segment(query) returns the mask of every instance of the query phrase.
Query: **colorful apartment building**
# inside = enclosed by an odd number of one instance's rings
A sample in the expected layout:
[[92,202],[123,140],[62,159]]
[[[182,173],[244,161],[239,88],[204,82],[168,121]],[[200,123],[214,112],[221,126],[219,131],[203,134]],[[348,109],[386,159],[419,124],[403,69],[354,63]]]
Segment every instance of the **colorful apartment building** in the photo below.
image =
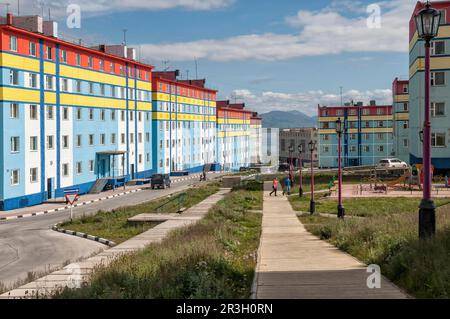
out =
[[[299,152],[298,148],[301,144],[302,150],[301,156],[302,160],[302,164],[310,163],[313,162],[313,165],[317,165],[318,156],[316,151],[314,151],[311,159],[311,152],[307,149],[309,148],[308,144],[312,141],[313,143],[317,143],[318,137],[318,128],[291,128],[289,129],[280,129],[279,134],[279,139],[280,151],[279,149],[280,161],[282,163],[292,163],[295,167],[299,167]],[[290,147],[292,147],[293,153],[290,153]]]
[[324,168],[335,168],[338,164],[338,140],[336,132],[335,122],[339,117],[345,123],[345,131],[342,137],[342,145],[343,167],[353,166],[376,165],[381,159],[392,157],[394,153],[393,134],[393,123],[392,106],[388,105],[379,106],[372,100],[369,106],[364,106],[362,102],[355,105],[348,104],[345,106],[334,107],[318,106],[319,135],[318,141],[319,163],[319,167]]
[[[436,38],[433,39],[431,50],[431,87],[430,91],[431,109],[432,153],[432,164],[437,171],[446,172],[450,172],[450,113],[449,109],[450,105],[450,1],[441,1],[439,2],[432,2],[432,6],[441,12],[441,18],[439,32]],[[424,3],[418,2],[411,17],[409,28],[409,105],[409,142],[410,164],[422,163],[423,145],[420,138],[420,133],[423,129],[424,119],[424,71],[425,55],[424,40],[418,39],[414,17],[424,7]]]
[[409,134],[409,81],[396,78],[393,83],[392,87],[393,97],[393,120],[394,128],[393,126],[394,147],[395,157],[400,159],[408,164],[410,160],[409,145],[410,145]]
[[205,87],[205,80],[178,80],[179,72],[174,70],[169,72],[153,72],[153,135],[154,139],[153,150],[153,167],[159,173],[201,172],[205,164],[211,164],[216,162],[216,99],[217,91]]
[[[151,79],[152,67],[132,60],[133,51],[123,46],[100,46],[96,49],[84,47],[58,39],[54,22],[45,22],[39,17],[14,17],[9,13],[7,18],[0,21],[1,53],[1,73],[0,101],[2,108],[0,121],[2,128],[0,142],[0,161],[2,170],[0,188],[0,209],[7,210],[40,203],[54,197],[61,197],[67,188],[77,188],[79,193],[88,192],[98,179],[122,176],[126,180],[151,174],[152,169],[151,144]],[[120,52],[119,56],[108,52]]]
[[243,167],[249,166],[250,160],[250,129],[251,119],[253,112],[245,110],[245,104],[241,103],[237,104],[233,104],[228,101],[217,101],[217,159],[223,169],[226,170],[236,171]]
[[253,112],[250,121],[250,140],[249,144],[250,150],[250,164],[262,164],[262,134],[263,134],[262,129],[262,118],[258,116],[258,112]]

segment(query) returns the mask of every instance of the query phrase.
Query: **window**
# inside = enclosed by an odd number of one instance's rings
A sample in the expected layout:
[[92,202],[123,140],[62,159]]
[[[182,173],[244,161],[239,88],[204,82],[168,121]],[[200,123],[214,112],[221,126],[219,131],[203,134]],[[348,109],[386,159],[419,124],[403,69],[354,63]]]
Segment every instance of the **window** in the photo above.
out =
[[130,111],[129,113],[129,117],[130,121],[133,121],[134,120],[133,113],[134,115],[134,111]]
[[81,147],[82,145],[82,135],[77,135],[76,138],[76,145],[77,147]]
[[46,59],[51,60],[53,59],[52,51],[52,47],[47,47],[46,52]]
[[409,127],[409,121],[403,121],[403,129],[408,129]]
[[357,146],[354,145],[350,146],[350,152],[351,152],[355,153],[356,151],[356,147]]
[[19,170],[17,169],[13,169],[15,170],[11,170],[10,181],[11,185],[18,185],[19,183]]
[[142,143],[142,134],[140,131],[138,134],[138,143]]
[[30,168],[30,182],[33,183],[37,182],[38,180],[38,176],[37,171],[38,173],[38,168]]
[[49,90],[53,90],[53,76],[49,75],[45,75],[45,81],[46,89]]
[[91,160],[89,162],[89,172],[94,172],[94,162],[95,161]]
[[445,41],[433,41],[431,44],[431,55],[444,55],[445,53]]
[[149,162],[150,162],[150,153],[146,153],[146,161]]
[[115,64],[112,62],[110,62],[110,72],[113,73],[116,71],[114,70],[115,68]]
[[94,145],[94,135],[93,134],[89,134],[89,145],[92,146]]
[[69,111],[68,107],[63,107],[63,113],[62,111],[63,115],[63,120],[69,120]]
[[138,112],[138,121],[141,122],[142,120],[142,113],[140,112]]
[[439,71],[441,72],[431,72],[431,85],[434,86],[441,86],[445,85],[445,72]]
[[80,161],[76,163],[76,171],[78,175],[82,174],[82,162]]
[[82,81],[80,80],[76,80],[76,91],[77,93],[81,93],[82,89]]
[[36,43],[34,42],[29,42],[29,54],[30,56],[34,56],[35,58],[36,54]]
[[19,85],[19,78],[18,76],[19,74],[17,70],[10,70],[10,84],[13,85]]
[[101,110],[100,113],[100,115],[101,121],[105,121],[105,110]]
[[363,149],[363,151],[367,153],[370,152],[370,147],[368,146],[364,146]]
[[19,108],[17,103],[11,103],[10,106],[10,118],[13,119],[17,119],[19,116]]
[[116,135],[117,134],[113,133],[111,135],[111,144],[116,144]]
[[89,109],[89,120],[94,120],[94,111],[91,107],[91,109]]
[[100,84],[100,95],[104,96],[105,94],[105,85],[104,84]]
[[81,108],[77,108],[77,112],[76,110],[77,116],[76,115],[77,119],[78,120],[82,120],[82,110]]
[[81,66],[81,55],[80,54],[76,54],[76,64],[77,66]]
[[62,175],[65,177],[69,176],[69,164],[67,163],[63,163],[62,166]]
[[384,111],[383,113],[384,110],[381,108],[377,108],[377,115],[383,115]]
[[37,74],[33,73],[30,73],[29,76],[29,87],[33,88],[37,88],[38,87]]
[[121,135],[121,144],[125,144],[125,135],[123,132]]
[[378,125],[377,123],[378,127],[384,127],[384,122],[382,121],[378,121]]
[[378,140],[383,140],[384,139],[384,135],[382,133],[378,133],[377,136]]
[[61,50],[61,62],[66,63],[67,63],[67,54],[66,50]]
[[143,163],[142,162],[142,154],[139,154],[138,159],[139,164]]
[[38,151],[38,137],[36,136],[31,136],[30,139],[30,151]]
[[93,68],[93,58],[92,57],[88,57],[88,66],[89,68]]
[[409,104],[410,103],[406,102],[404,103],[403,104],[403,111],[408,111],[409,109]]
[[446,134],[444,133],[432,133],[432,146],[435,147],[446,147]]
[[146,142],[150,142],[150,134],[148,131],[146,134]]
[[99,66],[100,70],[104,71],[104,62],[101,58],[99,61]]
[[441,102],[437,103],[431,103],[431,116],[434,117],[440,117],[445,116],[445,104],[444,102]]
[[407,148],[409,145],[409,140],[407,139],[403,139],[403,147]]
[[111,97],[116,97],[116,87],[112,85],[110,87],[111,93]]
[[47,138],[47,149],[50,150],[54,149],[54,136],[52,135],[48,135]]
[[89,83],[89,92],[90,94],[94,94],[94,83],[90,82]]
[[102,134],[100,134],[100,143],[101,145],[105,145],[106,141],[106,138],[104,133]]
[[17,52],[17,37],[13,36],[10,36],[9,43],[11,52],[12,51]]
[[370,115],[370,110],[368,109],[363,109],[362,114],[365,115]]
[[47,120],[52,120],[54,117],[53,106],[51,105],[47,105]]
[[442,9],[438,11],[441,13],[440,25],[443,25],[447,23],[446,20],[447,22],[446,17],[446,11],[445,9]]
[[379,153],[380,152],[384,152],[384,147],[385,146],[381,145],[377,147]]
[[30,105],[30,119],[33,120],[37,120],[38,118],[38,116],[37,105]]
[[125,111],[122,110],[121,113],[121,121],[124,122],[125,120]]
[[20,137],[16,136],[12,136],[14,137],[11,137],[11,153],[18,153],[20,150]]
[[134,133],[130,133],[130,144],[134,144]]
[[116,114],[114,110],[111,110],[111,121],[115,121],[115,114]]
[[68,92],[68,79],[62,79],[61,84],[61,91],[64,92]]
[[65,135],[63,136],[62,137],[62,148],[66,149],[69,148],[69,136]]

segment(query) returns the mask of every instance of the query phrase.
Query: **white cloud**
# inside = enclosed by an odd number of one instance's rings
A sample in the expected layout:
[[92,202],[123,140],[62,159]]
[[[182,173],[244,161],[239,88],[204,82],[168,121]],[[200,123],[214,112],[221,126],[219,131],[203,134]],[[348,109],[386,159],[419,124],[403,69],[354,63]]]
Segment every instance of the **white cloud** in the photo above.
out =
[[[221,39],[209,39],[187,42],[151,44],[142,44],[142,51],[145,56],[156,59],[169,59],[173,61],[179,61],[190,60],[194,57],[217,61],[249,60],[254,59],[266,61],[281,60],[309,56],[336,54],[351,52],[408,52],[408,44],[409,20],[414,8],[415,0],[394,0],[378,2],[381,8],[381,28],[368,28],[366,8],[361,2],[357,1],[352,5],[347,0],[344,7],[339,7],[336,0],[329,6],[320,11],[312,11],[300,10],[297,14],[286,18],[286,24],[299,31],[289,34],[277,34],[271,33],[242,35]],[[342,14],[343,8],[351,6],[353,15],[349,17]]]
[[[340,95],[319,90],[313,90],[305,92],[293,93],[289,93],[266,91],[258,94],[254,93],[247,89],[239,89],[233,91],[229,98],[233,102],[235,98],[238,101],[245,102],[247,107],[252,110],[262,113],[266,113],[274,110],[287,111],[297,110],[311,116],[317,115],[317,105],[335,106],[340,105]],[[344,103],[348,101],[361,102],[368,104],[370,100],[376,100],[378,105],[390,105],[392,102],[392,91],[389,89],[380,89],[364,91],[354,90],[343,92],[343,99]]]

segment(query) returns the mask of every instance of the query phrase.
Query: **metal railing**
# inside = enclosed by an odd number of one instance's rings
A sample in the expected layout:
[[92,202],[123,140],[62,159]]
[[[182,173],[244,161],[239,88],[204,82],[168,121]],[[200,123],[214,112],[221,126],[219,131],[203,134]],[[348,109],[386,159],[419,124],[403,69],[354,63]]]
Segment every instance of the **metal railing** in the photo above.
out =
[[159,213],[165,208],[169,207],[169,205],[174,204],[177,206],[178,206],[177,213],[181,213],[183,208],[185,207],[187,200],[187,193],[184,192],[184,193],[179,194],[176,196],[172,198],[171,198],[166,202],[159,206],[155,208],[155,212],[158,213]]

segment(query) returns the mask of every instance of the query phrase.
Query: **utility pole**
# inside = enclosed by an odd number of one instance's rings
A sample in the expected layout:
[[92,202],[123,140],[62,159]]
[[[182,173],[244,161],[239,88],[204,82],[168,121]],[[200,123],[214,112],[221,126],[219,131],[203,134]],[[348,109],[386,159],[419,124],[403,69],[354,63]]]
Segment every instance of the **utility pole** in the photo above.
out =
[[123,31],[123,43],[125,47],[127,43],[126,40],[126,32],[129,30],[126,29],[121,30]]
[[340,89],[340,93],[341,103],[341,108],[343,105],[343,88],[341,85]]
[[194,57],[195,65],[196,79],[198,79],[198,62],[196,57]]

